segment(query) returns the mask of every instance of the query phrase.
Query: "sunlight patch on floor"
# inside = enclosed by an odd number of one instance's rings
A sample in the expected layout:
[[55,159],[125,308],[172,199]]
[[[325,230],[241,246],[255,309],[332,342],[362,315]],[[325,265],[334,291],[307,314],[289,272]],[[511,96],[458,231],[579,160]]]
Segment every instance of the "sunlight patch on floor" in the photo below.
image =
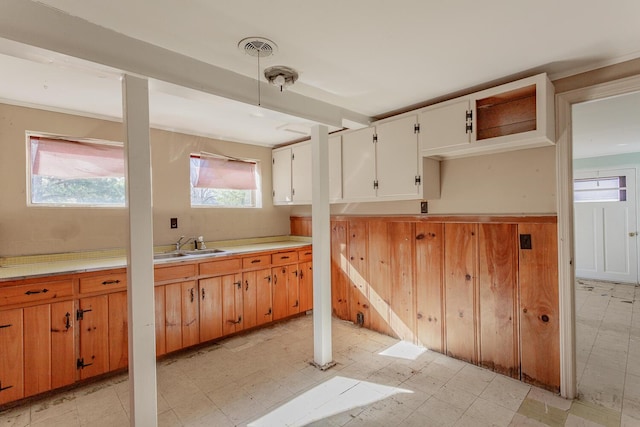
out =
[[409,342],[404,341],[400,341],[377,354],[379,355],[400,358],[410,360],[415,360],[422,354],[428,350],[424,347],[415,345]]
[[400,393],[413,393],[412,391],[395,387],[386,386],[374,383],[336,376],[297,397],[264,416],[248,424],[249,427],[255,427],[302,426],[349,410],[358,407],[370,404]]

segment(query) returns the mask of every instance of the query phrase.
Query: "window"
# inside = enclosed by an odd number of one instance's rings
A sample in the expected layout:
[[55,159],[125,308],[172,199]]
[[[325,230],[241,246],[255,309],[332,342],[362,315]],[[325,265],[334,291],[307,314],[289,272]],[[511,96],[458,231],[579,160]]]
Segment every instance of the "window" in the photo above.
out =
[[626,201],[626,176],[615,176],[613,177],[591,178],[574,180],[574,202],[611,202]]
[[107,142],[84,142],[65,139],[56,139],[37,136],[29,136],[30,178],[30,203],[34,205],[77,206],[106,206],[125,207],[124,152],[122,144]]
[[259,179],[258,162],[241,160],[202,154],[192,154],[190,158],[191,206],[222,207],[260,207]]

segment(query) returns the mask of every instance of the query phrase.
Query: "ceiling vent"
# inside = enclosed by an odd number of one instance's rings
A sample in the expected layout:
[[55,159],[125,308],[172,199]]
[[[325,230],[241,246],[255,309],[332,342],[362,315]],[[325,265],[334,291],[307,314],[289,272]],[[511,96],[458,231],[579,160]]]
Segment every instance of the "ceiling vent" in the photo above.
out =
[[270,56],[277,52],[278,49],[276,44],[272,41],[268,39],[260,37],[249,37],[241,40],[238,44],[238,48],[243,51],[247,54],[254,57],[262,58]]

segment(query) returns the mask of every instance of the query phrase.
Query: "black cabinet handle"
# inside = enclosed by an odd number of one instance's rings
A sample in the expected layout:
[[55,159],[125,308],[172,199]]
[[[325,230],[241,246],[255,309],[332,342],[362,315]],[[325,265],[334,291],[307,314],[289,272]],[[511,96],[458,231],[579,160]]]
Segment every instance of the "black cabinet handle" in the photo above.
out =
[[190,291],[190,301],[193,302],[194,302],[195,297],[194,292],[194,288],[190,288],[189,293]]
[[248,280],[245,280],[245,290],[248,291],[249,287],[249,285]]
[[0,380],[0,392],[1,392],[8,389],[12,388],[14,386],[10,385],[5,387],[2,387],[2,384]]
[[265,315],[266,316],[267,315],[271,315],[272,314],[272,310],[270,307],[269,310]]
[[297,299],[295,303],[293,306],[294,307],[298,307],[299,306],[299,302]]
[[43,293],[47,293],[48,291],[49,290],[45,288],[45,289],[33,291],[31,290],[26,291],[25,294],[26,295],[38,294]]
[[236,282],[233,283],[238,287],[236,288],[241,289],[242,284],[241,281],[238,281]]
[[65,315],[65,326],[66,330],[70,329],[71,326],[70,321],[70,316],[71,316],[69,312],[68,311]]
[[106,280],[102,282],[102,286],[103,285],[117,284],[120,283],[120,280]]
[[251,261],[252,264],[259,263],[262,261],[259,259],[255,259]]
[[205,288],[202,288],[201,291],[201,297],[203,301],[205,298]]
[[289,259],[289,256],[281,256],[281,259]]
[[0,325],[0,329],[8,328],[9,327],[14,326],[11,324],[6,324],[4,325]]
[[277,283],[277,276],[275,273],[273,276],[273,282],[275,286]]
[[266,279],[270,284],[271,280],[271,276],[265,276],[264,279]]

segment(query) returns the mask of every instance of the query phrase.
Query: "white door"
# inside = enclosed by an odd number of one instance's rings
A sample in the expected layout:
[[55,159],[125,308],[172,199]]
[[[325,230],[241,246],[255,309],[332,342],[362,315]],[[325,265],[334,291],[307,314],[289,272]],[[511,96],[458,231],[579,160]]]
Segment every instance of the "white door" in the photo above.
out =
[[291,151],[290,147],[285,149],[277,150],[272,151],[272,174],[273,196],[273,204],[284,204],[292,202],[291,193]]
[[471,133],[467,131],[467,112],[470,108],[470,104],[468,98],[454,103],[427,109],[422,112],[418,118],[420,125],[419,142],[420,140],[420,150],[430,153],[431,152],[435,153],[446,152],[448,148],[464,146],[470,143],[470,137]]
[[415,128],[417,116],[409,116],[403,118],[387,122],[376,126],[378,141],[376,145],[376,167],[378,186],[377,197],[391,197],[395,198],[417,196],[421,187],[415,182],[418,175],[418,142]]
[[576,277],[631,283],[638,283],[638,250],[636,190],[636,171],[632,169],[617,169],[619,170],[581,171],[574,173],[574,222]]
[[342,135],[342,158],[343,198],[347,201],[370,200],[375,199],[376,193],[374,182],[376,178],[375,163],[375,148],[373,139],[374,131],[374,127],[369,127]]
[[295,204],[311,204],[312,198],[311,167],[311,143],[303,143],[291,146],[291,173],[292,199]]

